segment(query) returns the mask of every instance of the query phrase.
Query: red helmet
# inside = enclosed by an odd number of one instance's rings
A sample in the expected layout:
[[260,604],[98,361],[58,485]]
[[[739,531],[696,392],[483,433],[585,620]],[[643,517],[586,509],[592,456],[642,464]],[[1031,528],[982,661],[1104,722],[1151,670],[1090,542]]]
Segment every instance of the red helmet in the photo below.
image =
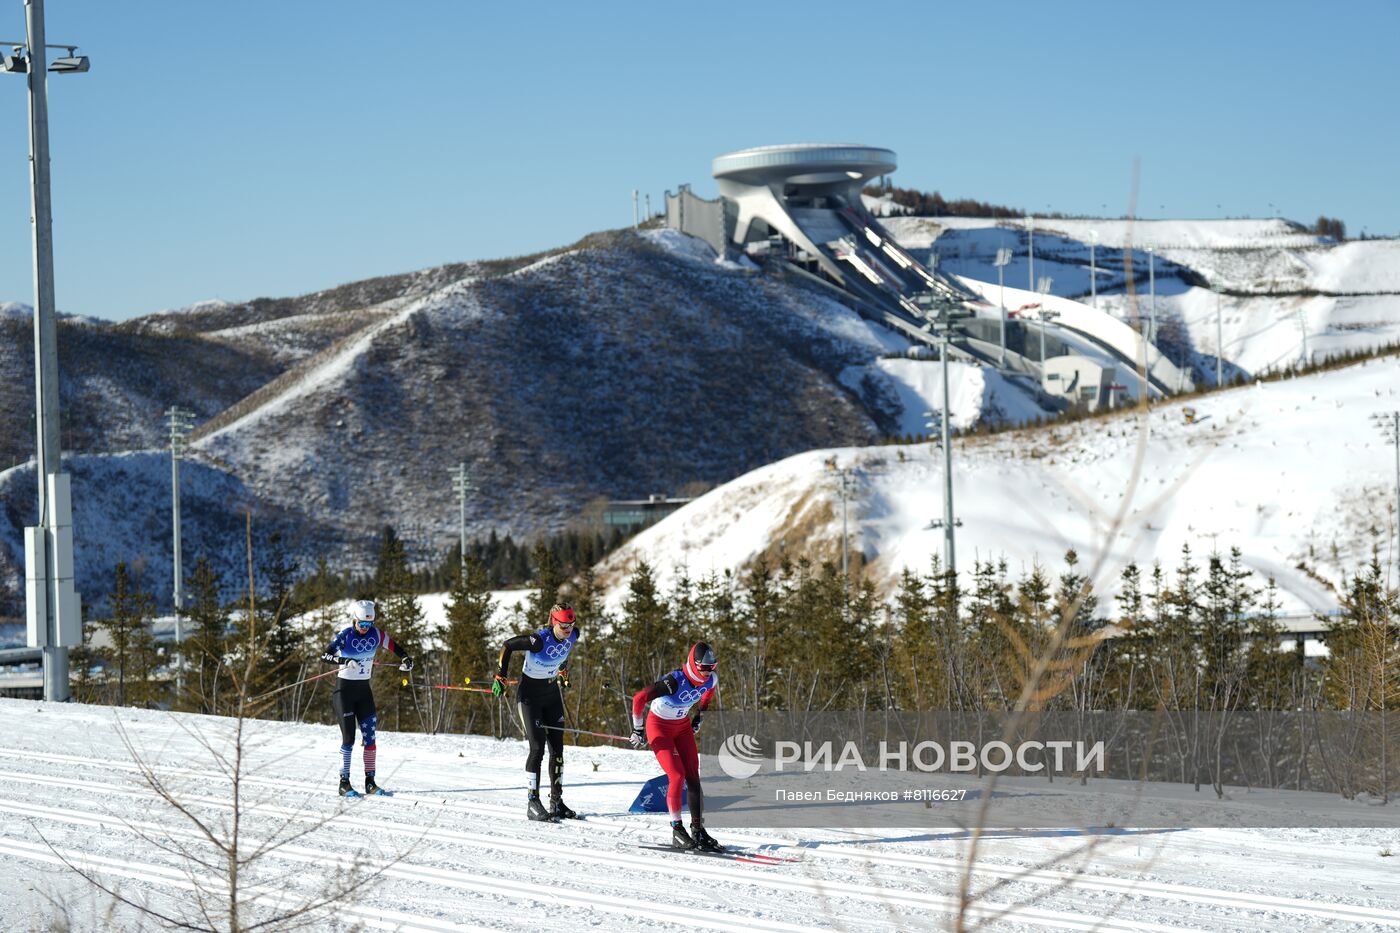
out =
[[717,666],[716,656],[712,647],[703,642],[697,642],[691,649],[683,669],[687,677],[695,684],[703,683],[713,674]]
[[557,603],[552,608],[550,614],[550,623],[565,626],[571,626],[575,624],[576,618],[576,614],[573,608],[567,604],[563,603]]

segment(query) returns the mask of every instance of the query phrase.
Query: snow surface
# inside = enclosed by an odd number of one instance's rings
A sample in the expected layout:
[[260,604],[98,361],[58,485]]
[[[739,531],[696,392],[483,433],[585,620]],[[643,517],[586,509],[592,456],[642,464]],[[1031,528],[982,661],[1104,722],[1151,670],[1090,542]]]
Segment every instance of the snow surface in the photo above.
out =
[[[1131,561],[1174,567],[1185,544],[1199,555],[1238,546],[1257,586],[1274,577],[1285,613],[1335,610],[1343,577],[1368,559],[1374,542],[1383,564],[1395,565],[1394,456],[1368,417],[1400,406],[1400,358],[1391,357],[1346,369],[1246,387],[1154,407],[1144,417],[1134,408],[1111,418],[955,441],[953,459],[958,568],[971,574],[975,561],[1005,558],[1014,577],[1037,563],[1058,573],[1065,550],[1075,549],[1103,596],[1115,593],[1121,568]],[[854,471],[848,508],[852,549],[863,553],[871,578],[888,594],[905,568],[927,573],[932,557],[942,554],[943,532],[927,526],[943,514],[941,449],[934,444],[811,451],[762,467],[706,494],[639,534],[599,566],[614,607],[625,597],[626,576],[640,559],[650,563],[662,588],[673,586],[682,572],[693,578],[742,569],[783,539],[794,552],[838,559],[842,522],[839,491],[830,463]],[[1190,406],[1196,423],[1187,424],[1183,413]]]
[[[976,290],[992,298],[999,274],[992,262],[999,248],[1012,248],[1013,258],[1002,274],[1012,308],[1011,288],[1033,291],[1043,276],[1052,279],[1051,294],[1090,302],[1091,244],[1097,236],[1094,264],[1098,278],[1098,307],[1134,327],[1154,315],[1173,359],[1186,359],[1207,381],[1214,378],[1216,355],[1223,355],[1229,375],[1239,366],[1247,375],[1289,366],[1305,357],[1314,359],[1400,343],[1400,239],[1334,242],[1299,230],[1284,220],[1204,220],[1034,219],[1034,270],[1030,265],[1025,219],[893,217],[881,221],[905,248],[927,263],[936,252],[942,271],[989,284]],[[1215,294],[1202,281],[1226,292],[1221,300],[1223,341],[1216,340]],[[1130,247],[1136,297],[1128,296],[1124,250]]]
[[[521,785],[525,746],[518,739],[378,732],[380,782],[397,796],[346,801],[334,795],[339,738],[331,726],[260,722],[248,724],[242,782],[241,852],[281,832],[281,841],[243,867],[241,882],[259,896],[257,920],[286,909],[360,866],[384,874],[311,918],[316,929],[374,928],[413,931],[583,929],[634,930],[909,931],[950,929],[970,844],[965,830],[715,829],[722,841],[793,861],[760,865],[637,848],[665,842],[665,817],[626,813],[642,782],[660,773],[652,753],[620,747],[568,747],[566,753],[566,799],[587,821],[557,825],[527,822]],[[65,864],[80,866],[127,898],[179,917],[191,917],[196,894],[222,894],[216,875],[172,853],[172,843],[212,857],[190,822],[154,795],[138,774],[136,756],[167,782],[183,805],[227,836],[232,786],[212,754],[228,754],[231,721],[158,711],[0,700],[7,728],[0,754],[0,910],[9,929],[133,929],[159,926],[97,892]],[[1378,829],[1068,829],[987,831],[979,841],[971,885],[995,930],[1178,930],[1385,929],[1400,926],[1399,833]]]

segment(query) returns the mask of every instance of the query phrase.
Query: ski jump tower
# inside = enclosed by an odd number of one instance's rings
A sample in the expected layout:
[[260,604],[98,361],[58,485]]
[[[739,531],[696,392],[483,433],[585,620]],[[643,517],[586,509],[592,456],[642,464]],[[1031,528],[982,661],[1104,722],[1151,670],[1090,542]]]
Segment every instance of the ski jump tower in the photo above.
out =
[[[696,197],[684,184],[676,194],[667,191],[667,225],[705,240],[721,255],[735,250],[782,263],[782,267],[839,293],[853,307],[916,340],[933,342],[924,326],[929,294],[964,303],[976,316],[964,324],[953,350],[957,356],[1002,368],[1013,375],[1032,378],[1043,391],[1063,375],[1065,361],[1044,368],[1033,354],[1007,353],[1007,362],[1001,365],[997,344],[1001,310],[987,300],[986,283],[966,280],[931,269],[904,249],[863,205],[861,191],[867,182],[896,170],[896,154],[889,149],[853,144],[799,144],[752,148],[717,156],[711,166],[721,197],[713,202]],[[1111,383],[1115,367],[1123,377],[1139,383],[1135,373],[1141,359],[1147,360],[1145,384],[1137,386],[1159,396],[1190,387],[1192,381],[1131,328],[1105,313],[1065,298],[1047,298],[1057,318],[1035,322],[1058,356],[1066,356],[1093,362]]]

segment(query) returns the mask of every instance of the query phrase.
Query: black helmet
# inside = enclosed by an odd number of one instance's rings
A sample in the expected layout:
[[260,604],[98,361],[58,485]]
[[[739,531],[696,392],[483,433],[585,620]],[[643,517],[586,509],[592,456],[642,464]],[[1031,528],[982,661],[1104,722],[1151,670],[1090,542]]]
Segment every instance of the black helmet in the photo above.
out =
[[712,675],[717,666],[716,654],[711,646],[704,642],[697,642],[691,649],[684,667],[685,674],[695,684],[703,683]]

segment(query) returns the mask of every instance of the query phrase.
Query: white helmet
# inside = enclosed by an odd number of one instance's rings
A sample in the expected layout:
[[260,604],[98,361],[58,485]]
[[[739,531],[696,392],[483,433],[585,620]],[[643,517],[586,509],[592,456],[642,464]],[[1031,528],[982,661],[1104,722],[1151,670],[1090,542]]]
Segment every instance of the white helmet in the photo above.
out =
[[352,603],[350,607],[349,612],[352,622],[361,623],[366,623],[373,622],[375,618],[375,605],[373,601],[369,600],[357,600]]

